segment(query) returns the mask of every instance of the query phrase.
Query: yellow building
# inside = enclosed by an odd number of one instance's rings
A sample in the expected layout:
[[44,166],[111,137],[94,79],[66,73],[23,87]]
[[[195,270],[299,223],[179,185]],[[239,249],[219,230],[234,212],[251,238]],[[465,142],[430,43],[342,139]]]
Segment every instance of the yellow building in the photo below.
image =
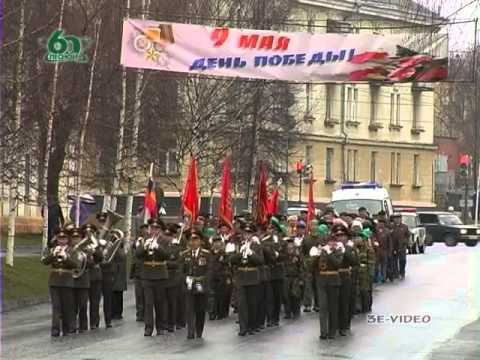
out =
[[[294,85],[297,101],[292,113],[300,120],[304,119],[303,140],[298,143],[294,158],[290,160],[290,169],[299,160],[312,165],[315,179],[314,192],[316,202],[328,203],[332,191],[341,183],[347,181],[378,181],[388,189],[396,206],[433,207],[434,191],[433,166],[435,150],[433,134],[434,118],[434,92],[432,88],[409,83],[405,84],[310,84]],[[403,0],[396,10],[394,4],[387,9],[375,5],[374,1],[362,1],[362,6],[353,6],[353,1],[298,0],[291,17],[295,19],[308,19],[308,26],[297,26],[297,31],[324,32],[373,32],[372,28],[377,27],[375,33],[390,33],[397,30],[381,30],[387,27],[396,27],[431,21],[432,14],[422,9],[429,17],[422,18],[422,12],[418,11],[410,19]],[[289,189],[289,200],[298,200],[299,191],[298,186]],[[308,186],[303,184],[302,201],[308,201]]]

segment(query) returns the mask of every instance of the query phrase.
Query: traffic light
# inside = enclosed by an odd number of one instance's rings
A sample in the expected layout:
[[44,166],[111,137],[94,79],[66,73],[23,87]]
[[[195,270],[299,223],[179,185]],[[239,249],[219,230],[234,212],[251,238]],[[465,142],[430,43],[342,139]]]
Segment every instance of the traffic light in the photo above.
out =
[[301,174],[303,173],[305,168],[305,163],[304,165],[303,161],[297,161],[296,166],[296,170],[297,174]]
[[466,177],[468,176],[468,169],[470,162],[470,156],[467,154],[460,154],[459,163],[459,172],[461,176]]

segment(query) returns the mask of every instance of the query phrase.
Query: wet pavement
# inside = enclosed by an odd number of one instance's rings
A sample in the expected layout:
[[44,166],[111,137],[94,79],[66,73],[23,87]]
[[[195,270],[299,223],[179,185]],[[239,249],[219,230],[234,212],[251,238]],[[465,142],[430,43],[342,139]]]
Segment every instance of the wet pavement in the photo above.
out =
[[[266,359],[364,359],[368,360],[385,359],[480,359],[479,339],[480,327],[476,321],[480,316],[480,246],[471,249],[461,245],[449,249],[440,243],[428,248],[425,255],[408,255],[407,277],[404,281],[384,284],[375,289],[373,311],[368,319],[366,315],[356,316],[352,324],[352,332],[349,336],[326,341],[319,341],[318,313],[302,314],[301,319],[284,321],[280,327],[268,329],[255,336],[238,337],[233,315],[227,320],[207,322],[203,340],[186,341],[186,330],[164,336],[143,338],[143,323],[134,322],[133,290],[131,286],[125,297],[124,319],[113,323],[115,327],[68,337],[51,339],[49,335],[50,315],[49,305],[45,304],[3,314],[2,321],[2,359],[99,360],[162,359],[172,360],[192,358],[196,360],[233,359],[261,360]],[[423,316],[424,323],[406,323],[410,316]],[[386,320],[382,323],[370,323],[383,315]]]

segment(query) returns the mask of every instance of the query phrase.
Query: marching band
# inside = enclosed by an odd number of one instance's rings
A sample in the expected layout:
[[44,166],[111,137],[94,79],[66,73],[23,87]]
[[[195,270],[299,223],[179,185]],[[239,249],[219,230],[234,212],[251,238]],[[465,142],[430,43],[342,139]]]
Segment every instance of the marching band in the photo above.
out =
[[140,227],[137,237],[128,247],[123,232],[115,227],[115,213],[98,213],[93,223],[88,223],[79,228],[67,226],[57,232],[49,248],[42,254],[42,262],[52,267],[49,282],[52,307],[51,336],[68,335],[97,329],[100,323],[99,304],[103,296],[104,326],[110,329],[113,319],[122,319],[123,303],[122,293],[126,288],[126,258],[130,247],[132,259],[130,273],[135,288],[136,321],[144,322],[144,336],[162,335],[187,327],[187,339],[202,338],[207,314],[210,321],[224,320],[233,313],[238,315],[238,336],[254,335],[267,328],[280,326],[282,308],[285,319],[297,319],[302,312],[319,312],[320,340],[349,335],[352,319],[356,314],[371,312],[373,302],[373,284],[405,278],[406,253],[409,237],[408,228],[397,219],[386,220],[384,214],[378,214],[375,220],[359,214],[337,214],[329,208],[324,213],[307,223],[304,214],[293,217],[273,216],[267,224],[254,224],[247,214],[237,217],[232,227],[222,222],[199,218],[191,228],[171,223],[165,224],[161,218],[153,218]]

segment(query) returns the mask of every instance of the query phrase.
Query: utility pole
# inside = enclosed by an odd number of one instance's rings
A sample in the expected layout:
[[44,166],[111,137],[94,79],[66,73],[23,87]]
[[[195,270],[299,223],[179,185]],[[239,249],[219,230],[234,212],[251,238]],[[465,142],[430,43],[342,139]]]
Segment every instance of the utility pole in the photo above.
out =
[[475,223],[477,226],[478,220],[478,206],[479,196],[480,170],[479,171],[480,163],[480,148],[479,140],[480,134],[480,115],[478,111],[478,82],[477,73],[478,69],[477,58],[477,46],[478,18],[475,18],[474,45],[474,61],[473,65],[474,69],[473,77],[474,81],[474,141],[473,172],[474,188],[476,196],[475,212],[474,215]]
[[467,223],[468,217],[468,202],[469,184],[469,180],[468,182],[469,175],[468,177],[469,173],[467,169],[467,175],[464,177],[465,181],[465,189],[464,198],[465,204],[464,202],[463,217],[463,222],[466,223]]
[[285,194],[284,198],[285,204],[285,214],[287,214],[289,198],[288,190],[289,176],[289,141],[289,131],[287,131],[286,151],[286,167],[285,186]]
[[302,182],[303,178],[302,173],[301,171],[299,174],[299,187],[298,202],[301,203],[302,201]]

